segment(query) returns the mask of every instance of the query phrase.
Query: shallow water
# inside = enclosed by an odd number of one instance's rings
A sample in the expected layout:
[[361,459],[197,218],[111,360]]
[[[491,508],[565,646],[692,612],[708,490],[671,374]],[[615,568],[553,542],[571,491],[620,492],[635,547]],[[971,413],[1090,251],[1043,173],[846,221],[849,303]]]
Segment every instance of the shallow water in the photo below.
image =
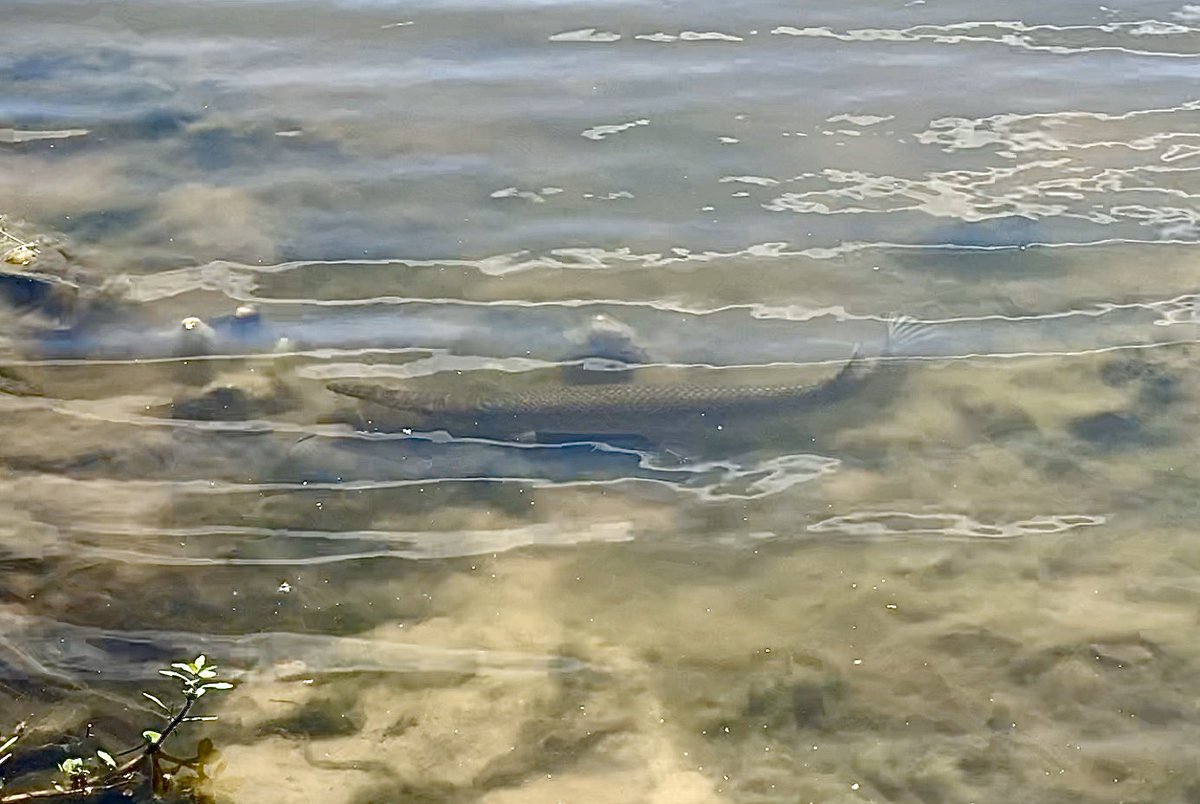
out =
[[[81,311],[5,309],[0,314],[0,730],[28,718],[28,746],[132,743],[156,718],[141,696],[162,664],[204,651],[239,681],[235,691],[205,699],[225,765],[212,784],[216,801],[445,802],[1192,802],[1199,800],[1200,664],[1196,352],[1200,174],[1200,6],[1168,1],[1117,9],[1074,2],[598,3],[441,0],[418,8],[367,0],[221,2],[9,0],[0,60],[0,212],[20,237],[54,232],[72,278],[117,300]],[[848,399],[798,417],[720,422],[671,444],[499,442],[403,431],[403,418],[327,392],[330,379],[371,378],[457,392],[557,383],[589,319],[601,312],[632,326],[648,358],[634,382],[821,382],[856,350],[873,367]],[[182,318],[198,315],[216,328],[210,355],[177,357]],[[249,302],[263,317],[250,334],[220,318]]]

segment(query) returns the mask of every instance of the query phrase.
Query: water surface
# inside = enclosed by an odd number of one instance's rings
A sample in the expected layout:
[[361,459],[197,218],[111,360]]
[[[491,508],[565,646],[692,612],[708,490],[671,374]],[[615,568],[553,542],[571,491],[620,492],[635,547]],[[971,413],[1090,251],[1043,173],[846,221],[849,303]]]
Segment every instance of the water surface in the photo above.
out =
[[[122,746],[155,720],[140,696],[162,663],[204,650],[240,680],[205,726],[225,755],[216,800],[425,801],[535,802],[1196,801],[1200,785],[1191,748],[1200,729],[1197,514],[1196,245],[1200,238],[1200,6],[1164,1],[1118,9],[1076,2],[600,3],[443,0],[435,3],[9,0],[0,65],[0,211],[23,237],[54,232],[72,268],[125,301],[75,331],[27,310],[4,310],[0,431],[0,724],[30,718],[33,746],[91,733]],[[410,432],[325,390],[327,380],[368,377],[450,390],[554,384],[589,318],[601,312],[632,325],[649,357],[640,382],[820,382],[856,349],[882,364],[850,399],[806,417],[723,425],[671,445],[499,443]],[[181,318],[222,316],[251,302],[265,328],[201,359],[173,356]],[[231,385],[246,404],[197,420],[172,417],[204,393]],[[886,328],[900,320],[917,336],[889,349]]]

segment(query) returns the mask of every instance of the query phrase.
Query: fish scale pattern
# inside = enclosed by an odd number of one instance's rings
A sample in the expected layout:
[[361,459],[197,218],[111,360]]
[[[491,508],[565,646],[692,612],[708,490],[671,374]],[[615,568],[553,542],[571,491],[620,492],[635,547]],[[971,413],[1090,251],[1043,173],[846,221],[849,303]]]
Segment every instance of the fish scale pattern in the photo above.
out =
[[481,415],[609,416],[615,414],[626,414],[632,416],[665,415],[744,408],[755,404],[805,398],[826,388],[828,384],[753,385],[735,386],[681,385],[630,385],[559,387],[506,393],[483,399],[464,413],[476,412]]
[[682,384],[678,385],[631,384],[556,386],[483,395],[437,394],[364,382],[337,381],[327,384],[330,390],[392,408],[447,419],[522,419],[534,424],[572,419],[584,423],[623,417],[629,419],[743,412],[783,405],[788,406],[825,397],[843,385],[856,361],[851,361],[832,379],[821,383],[799,384],[713,385]]

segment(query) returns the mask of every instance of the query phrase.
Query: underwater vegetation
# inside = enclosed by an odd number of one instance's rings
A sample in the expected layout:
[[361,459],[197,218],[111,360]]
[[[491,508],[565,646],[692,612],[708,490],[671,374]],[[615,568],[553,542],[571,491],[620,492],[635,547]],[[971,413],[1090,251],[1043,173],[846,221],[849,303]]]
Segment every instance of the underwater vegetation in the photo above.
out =
[[[157,672],[178,682],[180,702],[170,705],[154,694],[143,691],[141,695],[159,709],[167,722],[159,727],[142,730],[142,744],[118,752],[96,747],[91,756],[69,756],[57,763],[57,774],[47,780],[35,769],[18,770],[13,779],[0,777],[0,804],[50,800],[98,800],[111,793],[121,793],[121,800],[146,800],[174,793],[196,802],[206,801],[204,788],[214,768],[220,766],[220,756],[210,739],[200,739],[192,757],[179,757],[166,752],[163,744],[184,724],[214,720],[213,716],[194,715],[193,709],[206,692],[230,690],[234,684],[219,678],[217,667],[202,654],[190,661],[177,662]],[[21,722],[11,729],[11,736],[0,738],[0,770],[21,766],[20,758],[12,762],[19,749],[18,743],[27,735],[27,723]],[[2,791],[13,786],[27,788],[7,794]]]

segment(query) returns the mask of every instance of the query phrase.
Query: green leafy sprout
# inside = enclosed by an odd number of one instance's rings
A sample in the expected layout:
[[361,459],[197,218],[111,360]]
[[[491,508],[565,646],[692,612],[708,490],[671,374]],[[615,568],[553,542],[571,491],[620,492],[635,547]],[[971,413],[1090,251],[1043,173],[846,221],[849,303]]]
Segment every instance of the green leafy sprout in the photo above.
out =
[[[176,786],[183,786],[180,775],[185,767],[191,771],[191,782],[207,780],[208,776],[206,765],[215,761],[219,756],[209,739],[198,742],[196,756],[188,758],[174,757],[162,750],[163,743],[184,723],[216,720],[214,716],[193,716],[192,710],[197,701],[208,692],[230,690],[234,685],[218,678],[218,667],[201,654],[191,661],[174,663],[158,672],[179,682],[182,704],[172,707],[153,694],[143,691],[142,695],[161,710],[168,723],[157,729],[147,729],[142,732],[143,743],[114,755],[104,750],[97,750],[94,757],[68,757],[58,764],[59,777],[47,787],[0,796],[0,804],[12,804],[61,798],[87,798],[112,790],[130,790],[147,780],[155,797],[166,793]],[[19,723],[7,739],[0,734],[0,771],[13,754],[12,749],[25,732],[27,724]],[[129,756],[122,762],[116,758]],[[0,788],[5,783],[0,777]]]

